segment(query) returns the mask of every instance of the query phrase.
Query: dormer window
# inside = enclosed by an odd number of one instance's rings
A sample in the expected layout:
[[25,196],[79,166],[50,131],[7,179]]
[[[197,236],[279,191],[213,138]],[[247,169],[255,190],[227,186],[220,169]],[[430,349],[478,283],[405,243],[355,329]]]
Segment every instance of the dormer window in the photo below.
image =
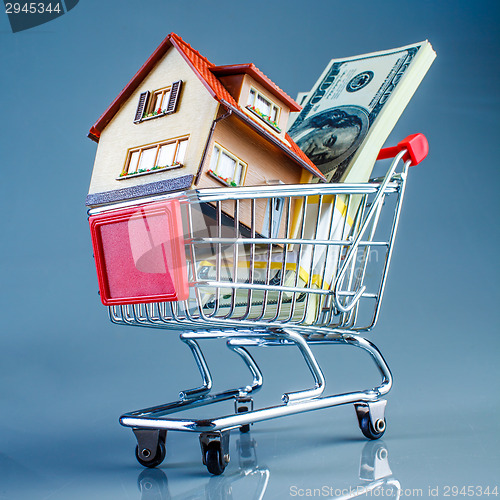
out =
[[175,82],[170,86],[156,90],[152,92],[148,91],[143,92],[140,94],[137,108],[134,120],[134,123],[139,123],[145,120],[162,116],[176,112],[182,81],[179,80]]
[[280,107],[275,104],[262,94],[252,87],[249,93],[247,108],[262,119],[266,123],[279,132],[282,130],[278,127],[278,123],[280,112]]

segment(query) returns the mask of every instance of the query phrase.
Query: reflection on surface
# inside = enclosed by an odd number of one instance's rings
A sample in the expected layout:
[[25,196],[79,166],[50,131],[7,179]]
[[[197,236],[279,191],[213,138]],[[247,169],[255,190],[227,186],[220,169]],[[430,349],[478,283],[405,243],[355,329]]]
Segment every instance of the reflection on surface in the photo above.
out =
[[[256,441],[252,438],[251,433],[241,433],[236,443],[238,466],[237,470],[233,471],[227,470],[222,476],[212,476],[208,477],[203,487],[184,492],[171,497],[167,476],[162,469],[144,469],[138,477],[138,485],[141,495],[141,500],[194,500],[199,499],[212,500],[254,499],[259,500],[264,498],[270,478],[270,469],[265,466],[259,466],[256,451]],[[342,499],[359,498],[365,498],[384,495],[399,499],[401,488],[399,481],[393,478],[388,459],[388,451],[383,441],[369,441],[362,447],[358,475],[361,482],[350,486],[331,490],[326,498],[338,498]],[[297,496],[306,496],[306,490],[302,492],[297,491]]]
[[203,488],[186,492],[172,497],[170,493],[166,474],[161,469],[144,469],[138,477],[138,485],[141,492],[141,500],[169,500],[173,498],[177,500],[193,500],[197,499],[216,500],[229,500],[242,498],[263,499],[269,479],[269,471],[267,467],[259,467],[257,463],[256,443],[249,433],[241,433],[236,443],[238,462],[238,470],[231,472],[227,471],[221,476],[210,476]]
[[138,486],[141,493],[141,500],[170,500],[171,498],[168,485],[168,480],[166,474],[160,469],[155,468],[151,469],[144,469],[138,477]]
[[369,441],[363,447],[360,459],[359,478],[365,482],[348,492],[342,493],[333,498],[352,498],[372,496],[379,496],[374,490],[380,490],[380,495],[389,496],[392,498],[399,498],[401,487],[399,481],[391,477],[392,475],[388,460],[388,451],[384,443],[380,441]]

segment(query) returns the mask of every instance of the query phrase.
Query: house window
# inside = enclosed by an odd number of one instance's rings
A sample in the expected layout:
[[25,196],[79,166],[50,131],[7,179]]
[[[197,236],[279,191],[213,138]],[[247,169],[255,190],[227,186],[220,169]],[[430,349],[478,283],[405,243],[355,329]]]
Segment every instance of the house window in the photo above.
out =
[[281,131],[278,126],[278,123],[280,111],[279,107],[262,94],[253,88],[251,88],[249,94],[247,107],[275,129]]
[[126,165],[120,176],[120,178],[172,169],[182,167],[188,140],[187,136],[175,140],[144,146],[130,150],[127,156]]
[[243,162],[238,158],[219,145],[215,143],[213,150],[208,174],[214,177],[223,183],[229,186],[236,186],[243,185],[247,168],[247,164]]
[[167,109],[170,95],[171,93],[171,87],[170,87],[156,91],[152,94],[152,98],[149,100],[151,101],[149,106],[148,113],[156,112],[161,113]]
[[152,92],[148,91],[143,92],[139,95],[139,99],[134,120],[134,123],[139,123],[144,120],[161,116],[168,114],[174,113],[176,110],[179,98],[182,81],[179,80],[175,82],[170,86]]

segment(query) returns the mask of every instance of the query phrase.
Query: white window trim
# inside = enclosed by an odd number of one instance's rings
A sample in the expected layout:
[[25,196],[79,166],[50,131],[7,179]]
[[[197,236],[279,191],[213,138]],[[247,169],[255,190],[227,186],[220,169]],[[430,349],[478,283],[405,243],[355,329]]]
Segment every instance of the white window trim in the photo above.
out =
[[[167,113],[168,100],[172,89],[172,84],[170,86],[153,91],[152,91],[147,104],[147,109],[145,109],[142,121],[162,116]],[[162,107],[160,112],[158,112],[158,109],[153,109],[153,106],[156,102],[156,96],[161,93],[163,94],[162,103],[165,98],[165,95],[168,91],[167,102],[167,106]]]
[[[189,136],[183,136],[171,140],[163,141],[129,149],[126,156],[125,165],[120,175],[116,180],[121,180],[133,178],[140,176],[147,175],[174,169],[181,168],[184,166],[184,157],[181,162],[178,159],[178,155],[180,144],[185,141],[187,150],[187,141],[189,140]],[[128,171],[133,153],[142,151],[154,148],[156,149],[154,164],[152,168],[141,171],[130,173]],[[176,144],[173,159],[174,160],[172,164],[161,167],[157,167],[156,164],[161,147],[171,144]]]
[[[278,124],[280,119],[282,110],[280,106],[278,105],[271,99],[266,95],[261,92],[254,87],[250,86],[246,108],[258,117],[265,123],[273,129],[281,133],[281,129]],[[276,120],[272,121],[271,115],[266,115],[263,113],[255,106],[258,96],[269,103],[271,108],[271,114],[273,109],[276,109]],[[250,96],[252,92],[255,94],[253,104],[250,104]]]
[[[212,154],[211,156],[209,168],[206,173],[218,181],[227,186],[231,187],[243,186],[245,182],[247,171],[248,164],[232,153],[215,141],[212,150]],[[234,179],[230,180],[226,178],[219,176],[217,172],[217,168],[219,165],[222,153],[224,153],[235,161],[237,165],[241,165],[242,169],[240,183],[237,185]],[[215,170],[212,169],[213,160],[213,156],[215,153],[215,148],[220,149],[219,156]]]

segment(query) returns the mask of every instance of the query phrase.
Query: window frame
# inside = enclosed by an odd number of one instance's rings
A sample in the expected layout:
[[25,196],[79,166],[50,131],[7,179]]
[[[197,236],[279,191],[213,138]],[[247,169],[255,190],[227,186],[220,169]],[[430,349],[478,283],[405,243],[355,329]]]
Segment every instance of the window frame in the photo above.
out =
[[[189,136],[183,136],[175,138],[128,149],[124,166],[117,180],[121,180],[144,175],[171,170],[184,167],[184,160]],[[156,165],[160,153],[161,147],[170,145],[175,143],[175,148],[173,156],[173,164],[161,167]],[[141,158],[144,151],[150,150],[156,148],[155,156],[152,167],[148,169],[139,169]],[[129,171],[133,154],[139,152],[139,156],[137,162],[136,171],[131,173]],[[184,141],[186,144],[182,161],[177,159],[181,145]]]
[[[170,85],[151,91],[147,90],[140,93],[134,120],[133,119],[134,124],[139,124],[145,121],[175,113],[178,108],[183,84],[182,80],[173,81]],[[160,113],[157,112],[156,105],[156,96],[161,93],[162,95],[162,106],[166,94],[168,93],[168,97],[166,106],[162,107]]]
[[[251,86],[249,90],[246,108],[258,117],[273,129],[281,133],[281,129],[278,125],[281,116],[282,108],[266,95],[259,91],[255,87]],[[267,115],[260,110],[256,105],[256,103],[259,97],[264,101],[268,102],[270,106],[270,110],[271,114]],[[276,118],[274,121],[272,118],[273,113],[276,109]],[[254,94],[253,100],[251,100],[251,95]]]
[[[206,173],[213,178],[225,185],[229,187],[233,187],[244,186],[246,179],[248,164],[240,158],[229,151],[218,143],[214,142],[212,149],[212,154],[211,154],[209,167]],[[217,169],[220,163],[222,157],[222,153],[226,154],[230,158],[235,161],[235,169],[233,172],[233,178],[231,179],[220,176],[217,172]],[[241,171],[240,182],[237,184],[234,180],[234,175],[236,172],[236,166],[241,165],[242,169]],[[212,169],[214,154],[217,147],[219,150],[219,155],[217,160],[217,164],[215,169],[216,170]]]
[[156,108],[156,97],[158,94],[162,94],[162,98],[161,103],[163,104],[164,99],[167,92],[168,92],[167,105],[168,107],[168,100],[170,96],[172,89],[172,85],[152,91],[144,113],[147,115],[157,111],[157,115],[153,115],[156,116],[161,115],[166,113],[166,107],[160,107],[161,111],[160,113]]

